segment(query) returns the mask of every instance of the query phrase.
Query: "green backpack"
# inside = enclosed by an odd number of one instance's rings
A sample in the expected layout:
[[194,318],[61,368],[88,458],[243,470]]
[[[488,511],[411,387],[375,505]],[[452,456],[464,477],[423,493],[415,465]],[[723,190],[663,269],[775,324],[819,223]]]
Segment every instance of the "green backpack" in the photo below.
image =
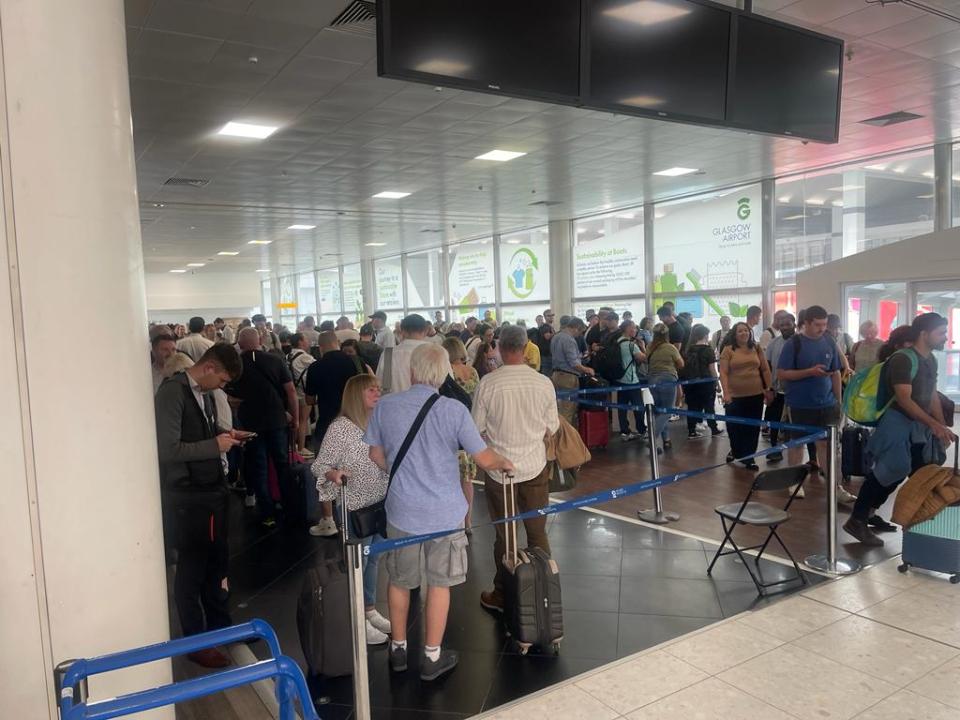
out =
[[[848,383],[843,395],[843,412],[852,421],[862,425],[875,426],[895,398],[891,396],[881,407],[880,400],[880,384],[882,369],[889,360],[883,363],[878,363],[866,369],[856,372]],[[915,352],[909,349],[902,349],[893,354],[905,354],[910,358],[911,366],[911,380],[916,377],[918,370],[918,360]]]

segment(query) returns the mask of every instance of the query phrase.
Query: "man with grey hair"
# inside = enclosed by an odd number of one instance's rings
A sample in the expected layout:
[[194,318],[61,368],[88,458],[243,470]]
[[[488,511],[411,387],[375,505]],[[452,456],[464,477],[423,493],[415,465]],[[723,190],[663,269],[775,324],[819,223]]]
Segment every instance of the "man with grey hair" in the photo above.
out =
[[[478,429],[490,448],[511,460],[515,467],[514,478],[518,511],[522,513],[549,505],[548,485],[550,470],[545,455],[544,438],[547,434],[553,435],[559,428],[557,404],[552,382],[524,363],[524,351],[528,341],[526,333],[519,325],[502,328],[499,344],[503,367],[484,376],[474,394],[472,414]],[[494,553],[497,568],[493,592],[482,592],[480,600],[481,606],[502,613],[504,605],[504,569],[501,564],[505,551],[505,524],[496,526]],[[484,484],[490,517],[495,520],[507,517],[505,510],[503,478],[498,474],[481,471],[477,476]],[[546,515],[524,521],[528,547],[539,547],[549,554],[550,548],[546,532]]]
[[384,393],[405,391],[411,386],[410,379],[411,358],[415,349],[419,346],[428,343],[426,339],[429,323],[420,314],[412,314],[403,318],[401,325],[403,340],[395,347],[384,348],[376,373]]
[[[420,678],[429,682],[454,669],[458,661],[457,652],[441,649],[450,603],[450,588],[466,581],[468,540],[462,529],[468,504],[461,488],[457,451],[461,448],[486,471],[513,471],[513,464],[485,444],[465,406],[457,400],[439,396],[437,390],[451,372],[447,349],[432,343],[422,343],[414,348],[409,365],[409,390],[383,396],[372,412],[363,440],[370,448],[369,457],[392,476],[386,504],[388,538],[395,539],[414,535],[461,529],[424,543],[400,547],[385,554],[385,565],[389,578],[388,602],[392,631],[389,661],[392,672],[404,672],[407,668],[407,632],[411,590],[426,585],[424,656],[420,664]],[[406,454],[397,457],[408,436],[410,440]],[[421,573],[421,555],[425,570]]]
[[[594,375],[594,370],[582,364],[582,356],[577,341],[586,328],[584,322],[576,317],[563,316],[560,320],[560,331],[555,334],[551,341],[551,355],[553,362],[553,372],[551,378],[556,389],[563,390],[579,390],[579,375]],[[559,413],[572,425],[577,426],[577,402],[562,400],[559,403]]]

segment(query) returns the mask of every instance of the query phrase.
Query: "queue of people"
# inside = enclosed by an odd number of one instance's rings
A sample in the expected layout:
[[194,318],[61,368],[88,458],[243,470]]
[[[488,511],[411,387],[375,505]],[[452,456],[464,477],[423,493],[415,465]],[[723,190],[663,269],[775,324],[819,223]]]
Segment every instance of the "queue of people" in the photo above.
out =
[[[425,643],[418,665],[422,680],[433,681],[458,665],[457,652],[443,647],[451,588],[465,582],[475,481],[483,486],[491,519],[503,518],[506,475],[514,478],[519,512],[547,505],[549,474],[543,439],[559,431],[561,417],[576,426],[578,403],[556,392],[578,390],[585,378],[602,378],[618,390],[620,403],[641,404],[637,384],[649,384],[656,405],[712,414],[719,396],[726,415],[756,420],[752,424],[705,422],[687,417],[687,441],[729,435],[728,461],[755,473],[762,421],[824,428],[839,423],[843,381],[852,373],[886,361],[880,383],[889,408],[869,443],[874,465],[857,497],[838,487],[839,502],[856,504],[843,529],[863,544],[883,544],[875,533],[893,528],[876,513],[896,487],[920,463],[937,460],[955,439],[936,393],[937,365],[932,353],[944,346],[947,320],[931,312],[879,340],[876,324],[864,322],[855,343],[822,307],[813,304],[796,317],[782,310],[765,329],[758,308],[749,308],[744,323],[721,317],[717,333],[665,302],[653,318],[620,317],[611,307],[559,319],[547,308],[533,326],[497,322],[491,311],[460,324],[409,314],[390,330],[385,312],[376,311],[358,331],[347,318],[318,325],[307,317],[293,334],[257,315],[235,329],[195,317],[184,327],[160,325],[150,329],[165,535],[176,564],[174,598],[186,635],[228,625],[227,487],[239,488],[265,528],[298,524],[296,491],[290,489],[291,464],[310,460],[319,513],[309,531],[327,538],[339,533],[332,509],[345,482],[348,512],[385,502],[387,527],[363,540],[368,543],[454,529],[462,531],[386,552],[383,565],[388,577],[387,618],[376,609],[377,561],[364,567],[367,642],[388,643],[391,670],[404,673],[410,663],[406,634],[412,589],[425,586]],[[497,569],[478,601],[491,612],[503,612],[504,526],[498,524],[493,549]],[[647,431],[642,413],[617,410],[621,440],[631,442]],[[550,551],[544,516],[524,522],[528,545]],[[658,414],[652,432],[658,454],[672,450],[668,414]],[[229,658],[213,649],[190,657],[206,667],[224,667]],[[807,446],[809,473],[820,474],[824,447]],[[282,515],[268,481],[272,472],[279,478]],[[770,443],[776,446],[783,434],[774,426],[769,429]],[[789,452],[791,464],[801,464],[802,447]],[[773,465],[784,460],[782,453],[770,453],[764,462]],[[680,379],[701,380],[677,392]]]

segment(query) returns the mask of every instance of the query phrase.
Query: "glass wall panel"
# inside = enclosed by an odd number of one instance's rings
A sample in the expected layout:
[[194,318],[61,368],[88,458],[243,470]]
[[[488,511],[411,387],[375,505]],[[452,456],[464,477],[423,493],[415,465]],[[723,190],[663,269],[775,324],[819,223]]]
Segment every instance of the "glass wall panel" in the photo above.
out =
[[271,280],[266,280],[261,283],[261,312],[268,320],[272,317],[273,311],[273,305],[271,287]]
[[954,144],[952,152],[952,176],[951,180],[952,196],[952,226],[960,226],[960,144]]
[[667,300],[677,300],[673,293],[695,291],[714,291],[705,295],[697,306],[712,309],[709,299],[715,291],[760,286],[762,282],[761,241],[762,209],[760,184],[656,206],[654,225],[654,278],[655,306]]
[[301,319],[307,316],[315,316],[318,312],[318,307],[316,287],[316,278],[315,274],[311,272],[298,275],[298,317]]
[[845,286],[845,331],[855,339],[859,338],[859,327],[864,321],[871,320],[878,325],[880,339],[887,339],[891,330],[899,325],[910,322],[912,318],[906,311],[906,283],[879,283],[851,285]]
[[643,214],[641,208],[634,211],[623,211],[608,215],[574,221],[573,278],[573,297],[578,298],[605,297],[619,297],[644,294],[645,289]]
[[[601,307],[611,307],[622,319],[624,312],[628,311],[632,314],[634,322],[638,322],[645,316],[645,302],[643,298],[632,298],[628,299],[617,299],[585,300],[574,303],[574,314],[584,320],[587,310],[597,311]],[[555,321],[558,325],[559,318]]]
[[747,309],[752,305],[761,305],[761,294],[757,292],[746,292],[729,291],[721,293],[677,296],[674,300],[677,313],[689,312],[693,317],[693,324],[704,324],[712,330],[716,330],[720,328],[719,318],[725,315],[730,317],[733,322],[745,321]]
[[948,281],[923,282],[917,285],[915,313],[937,312],[948,320],[948,335],[943,351],[933,351],[938,364],[938,390],[947,395],[956,402],[960,402],[960,280]]
[[541,227],[501,236],[499,249],[500,263],[500,292],[501,302],[532,301],[550,302],[549,240],[547,226]]
[[400,255],[396,257],[378,260],[374,263],[375,271],[375,304],[377,309],[400,309],[404,308],[402,278],[402,264]]
[[484,310],[493,309],[496,301],[495,292],[494,252],[491,239],[484,239],[451,246],[449,250],[449,279],[451,314],[451,321],[456,322],[472,315],[482,317]]
[[933,150],[929,150],[890,157],[776,182],[775,257],[775,278],[778,285],[793,284],[799,271],[890,243],[933,231],[934,193]]
[[797,296],[795,288],[794,289],[780,290],[774,293],[774,311],[785,310],[796,317],[797,311]]
[[542,314],[544,307],[543,303],[526,303],[528,304],[505,305],[501,307],[500,318],[500,322],[508,322],[512,324],[518,324],[522,323],[526,328],[532,328],[537,327],[536,321],[536,317]]
[[442,250],[438,249],[409,254],[407,258],[407,307],[412,308],[434,308],[444,306],[445,300],[443,288],[442,263]]
[[336,313],[339,317],[342,312],[342,303],[339,268],[325,268],[317,272],[317,288],[321,313],[327,315]]
[[361,267],[358,263],[343,266],[343,313],[352,319],[358,328],[365,320],[363,308],[363,301]]

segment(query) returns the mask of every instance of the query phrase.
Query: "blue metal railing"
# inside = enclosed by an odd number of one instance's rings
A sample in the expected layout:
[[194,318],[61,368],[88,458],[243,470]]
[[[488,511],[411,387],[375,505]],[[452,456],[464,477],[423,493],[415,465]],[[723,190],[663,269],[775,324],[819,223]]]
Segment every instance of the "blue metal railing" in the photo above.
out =
[[[303,720],[318,720],[303,673],[295,661],[282,655],[276,633],[264,620],[255,619],[247,623],[206,633],[94,658],[77,660],[71,663],[64,674],[61,688],[60,707],[62,720],[106,720],[198,698],[267,679],[275,679],[281,720],[295,720],[295,702],[299,699]],[[227,644],[245,641],[262,638],[267,644],[273,657],[253,664],[230,669],[167,685],[94,702],[84,699],[74,705],[74,689],[90,676],[165,659]]]

